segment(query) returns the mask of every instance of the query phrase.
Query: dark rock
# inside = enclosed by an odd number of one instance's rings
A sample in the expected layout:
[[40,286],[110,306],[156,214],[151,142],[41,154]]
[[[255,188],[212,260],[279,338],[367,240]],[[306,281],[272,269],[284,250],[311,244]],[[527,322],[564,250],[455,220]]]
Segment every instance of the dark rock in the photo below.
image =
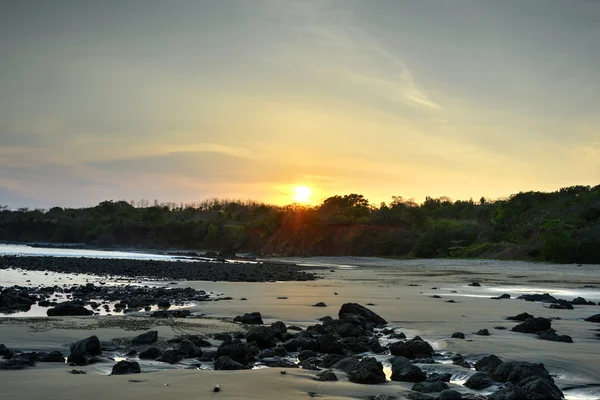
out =
[[318,354],[311,350],[302,350],[298,355],[298,359],[301,361],[316,357],[317,355]]
[[183,357],[178,350],[167,350],[161,354],[156,360],[156,361],[165,362],[170,364],[174,364],[182,360],[184,358]]
[[73,363],[77,365],[86,365],[89,363],[90,359],[102,353],[101,345],[99,340],[97,336],[92,336],[77,342],[71,345],[70,350],[70,354],[67,360],[68,363]]
[[436,299],[441,299],[442,297],[438,295],[434,295],[430,297]]
[[251,363],[255,358],[251,347],[246,343],[237,342],[235,343],[229,343],[225,342],[217,349],[217,357],[226,356],[243,365],[247,365]]
[[488,329],[482,329],[475,333],[476,335],[485,336],[490,336],[490,333]]
[[399,356],[401,357],[395,357],[390,360],[392,367],[392,371],[391,380],[395,381],[414,382],[420,382],[425,381],[426,377],[426,373],[424,372],[418,367],[411,363],[409,359],[405,357]]
[[149,331],[140,335],[139,335],[132,339],[132,344],[135,345],[148,345],[153,343],[157,341],[158,339],[158,331]]
[[83,305],[70,302],[64,302],[58,304],[53,308],[49,308],[46,312],[48,316],[82,316],[93,315],[93,311],[86,309]]
[[540,363],[536,364],[527,362],[515,361],[510,361],[498,365],[490,374],[493,379],[502,382],[506,382],[517,383],[532,376],[540,377],[552,381],[553,380],[543,364]]
[[4,362],[0,362],[0,370],[17,370],[24,369],[30,367],[34,367],[37,357],[37,353],[21,353]]
[[435,382],[421,382],[417,383],[413,386],[411,390],[423,393],[436,393],[448,389],[448,385],[444,382],[437,381]]
[[448,389],[441,392],[440,393],[438,397],[438,400],[462,400],[462,394],[459,392],[455,390],[451,389]]
[[260,349],[264,349],[269,348],[276,346],[277,341],[276,341],[274,333],[272,329],[264,326],[259,326],[251,329],[248,333],[246,338],[247,342],[256,342],[256,343]]
[[505,319],[510,320],[520,321],[522,322],[528,319],[533,318],[535,317],[525,312],[514,316],[508,317]]
[[406,399],[411,400],[435,400],[435,398],[425,394],[418,392],[410,392],[406,394]]
[[490,298],[492,299],[509,299],[511,298],[510,294],[503,294],[502,295],[495,297]]
[[332,371],[324,371],[321,373],[317,374],[317,376],[315,379],[315,380],[320,381],[337,381],[338,379],[334,372]]
[[41,362],[56,362],[63,363],[65,362],[65,358],[62,352],[58,351],[54,351],[46,354],[40,355],[39,360]]
[[392,355],[405,357],[409,359],[422,358],[427,358],[433,356],[434,351],[430,344],[422,339],[418,335],[416,337],[406,342],[396,342],[389,345],[389,348]]
[[239,370],[246,369],[248,368],[244,365],[239,363],[227,356],[220,356],[219,358],[215,360],[214,365],[214,369],[217,370]]
[[368,352],[370,349],[368,345],[368,339],[364,336],[360,338],[350,337],[342,338],[341,343],[342,347],[349,353],[354,354]]
[[287,332],[287,328],[285,324],[282,321],[278,321],[271,324],[270,329],[272,330],[275,337],[281,339]]
[[572,304],[577,305],[588,305],[588,301],[581,297],[578,297],[571,301]]
[[315,304],[314,303],[313,307],[324,307],[328,306],[326,304],[322,302],[319,302]]
[[585,319],[585,321],[590,322],[596,323],[600,323],[600,314],[595,314]]
[[475,367],[476,371],[479,371],[489,373],[493,371],[500,365],[504,362],[499,358],[493,354],[483,357],[475,363]]
[[249,313],[245,313],[244,315],[235,317],[233,320],[235,322],[239,322],[245,324],[255,324],[262,325],[263,323],[262,317],[260,313],[258,312],[253,312]]
[[531,400],[560,400],[564,398],[564,394],[562,392],[551,380],[535,376],[532,376],[521,381],[516,385],[522,388],[527,395],[527,398]]
[[468,379],[464,384],[464,386],[470,389],[476,390],[480,390],[488,387],[494,384],[493,380],[485,373],[481,372],[477,372]]
[[321,335],[317,340],[318,345],[319,343],[319,352],[327,354],[338,354],[342,355],[345,354],[344,348],[341,342],[332,334]]
[[516,332],[525,333],[535,333],[550,330],[551,328],[551,321],[546,318],[539,317],[537,318],[530,318],[512,328],[512,331]]
[[386,377],[381,363],[372,357],[366,357],[361,359],[357,367],[348,373],[348,377],[351,382],[362,384],[377,384],[386,382]]
[[332,368],[341,370],[347,373],[357,368],[360,362],[358,358],[356,357],[349,357],[342,359],[333,365]]
[[86,371],[82,370],[71,369],[70,374],[75,374],[73,375],[82,374],[86,374]]
[[537,339],[560,342],[569,343],[573,343],[573,338],[567,335],[560,335],[556,334],[554,330],[550,330],[548,331],[538,333]]
[[150,316],[156,318],[185,318],[191,315],[191,312],[188,310],[160,310],[152,313]]
[[294,352],[302,350],[308,350],[319,351],[319,345],[315,339],[303,337],[297,337],[285,343],[284,346],[285,350],[289,352]]
[[5,356],[13,352],[7,348],[4,344],[0,344],[0,356],[4,357]]
[[141,352],[140,351],[139,358],[142,359],[147,359],[154,360],[161,356],[162,352],[158,348],[154,347],[150,347],[145,350]]
[[477,282],[474,282],[470,284],[467,286],[476,287],[481,287],[481,284]]
[[130,374],[141,373],[140,365],[136,362],[132,361],[123,361],[119,361],[119,362],[113,366],[112,370],[111,375],[119,375]]
[[503,326],[495,326],[494,329],[499,330],[506,330],[507,328]]
[[352,314],[361,316],[367,321],[377,326],[386,325],[387,321],[371,310],[356,303],[344,303],[340,309],[338,315],[340,320],[343,320],[345,316],[352,315]]
[[557,299],[547,293],[543,293],[545,294],[525,294],[518,297],[518,299],[522,299],[526,301],[535,302],[541,302],[552,303],[557,301]]
[[200,349],[198,354],[196,347],[192,341],[186,339],[182,339],[179,343],[177,347],[177,351],[180,353],[183,358],[198,357],[203,353]]
[[301,331],[304,330],[300,327],[296,326],[288,326],[287,328],[288,330],[297,331]]
[[[324,356],[319,365],[319,367],[324,368],[330,368],[335,364],[339,362],[343,358],[339,355],[333,354],[329,354]],[[358,360],[355,361],[358,363]]]
[[451,335],[451,338],[460,339],[465,339],[465,337],[464,333],[460,332],[456,332]]

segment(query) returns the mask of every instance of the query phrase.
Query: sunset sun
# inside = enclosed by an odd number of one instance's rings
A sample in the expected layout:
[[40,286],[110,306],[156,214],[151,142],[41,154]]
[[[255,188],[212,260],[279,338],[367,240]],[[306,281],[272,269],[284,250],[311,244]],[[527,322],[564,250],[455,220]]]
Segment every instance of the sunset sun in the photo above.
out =
[[296,186],[293,190],[293,198],[295,202],[300,203],[306,203],[310,202],[311,190],[311,189],[306,186]]

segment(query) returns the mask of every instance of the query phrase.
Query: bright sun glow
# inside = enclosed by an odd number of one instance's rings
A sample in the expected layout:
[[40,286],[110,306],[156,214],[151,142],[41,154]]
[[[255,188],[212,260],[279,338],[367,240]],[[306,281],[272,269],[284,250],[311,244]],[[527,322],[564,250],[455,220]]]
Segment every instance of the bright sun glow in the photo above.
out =
[[306,203],[310,202],[311,191],[309,187],[303,186],[296,186],[293,191],[294,195],[293,197],[295,202],[300,203]]

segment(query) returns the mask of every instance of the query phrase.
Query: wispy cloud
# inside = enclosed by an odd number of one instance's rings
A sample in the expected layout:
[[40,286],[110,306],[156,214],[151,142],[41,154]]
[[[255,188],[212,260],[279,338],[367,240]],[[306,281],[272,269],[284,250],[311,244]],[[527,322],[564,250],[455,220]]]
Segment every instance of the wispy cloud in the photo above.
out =
[[339,2],[319,1],[298,2],[294,1],[274,1],[271,5],[281,18],[287,19],[286,24],[290,30],[298,34],[300,39],[310,42],[310,48],[320,47],[331,51],[319,62],[327,64],[335,63],[335,56],[340,60],[339,73],[344,74],[350,79],[350,83],[369,83],[384,96],[392,96],[397,101],[399,97],[416,107],[442,111],[442,105],[431,97],[415,77],[401,55],[401,49],[394,49],[385,44],[384,39],[359,24],[352,16],[354,1]]

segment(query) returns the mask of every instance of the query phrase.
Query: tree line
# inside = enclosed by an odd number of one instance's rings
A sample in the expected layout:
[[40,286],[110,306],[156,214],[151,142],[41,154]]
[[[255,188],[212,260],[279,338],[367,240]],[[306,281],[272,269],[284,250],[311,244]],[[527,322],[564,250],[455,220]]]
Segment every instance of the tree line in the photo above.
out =
[[[521,192],[504,199],[452,200],[447,197],[433,198],[427,197],[423,203],[393,195],[391,202],[374,205],[361,194],[336,195],[325,199],[321,204],[309,207],[294,205],[280,207],[259,202],[211,199],[191,204],[150,202],[104,201],[94,207],[37,209],[0,207],[0,241],[14,242],[76,243],[105,247],[135,247],[215,250],[230,253],[243,251],[266,255],[351,255],[433,258],[443,257],[456,258],[487,257],[538,260],[566,263],[571,262],[600,263],[600,186],[568,186],[553,192]],[[284,254],[279,251],[285,245]]]

